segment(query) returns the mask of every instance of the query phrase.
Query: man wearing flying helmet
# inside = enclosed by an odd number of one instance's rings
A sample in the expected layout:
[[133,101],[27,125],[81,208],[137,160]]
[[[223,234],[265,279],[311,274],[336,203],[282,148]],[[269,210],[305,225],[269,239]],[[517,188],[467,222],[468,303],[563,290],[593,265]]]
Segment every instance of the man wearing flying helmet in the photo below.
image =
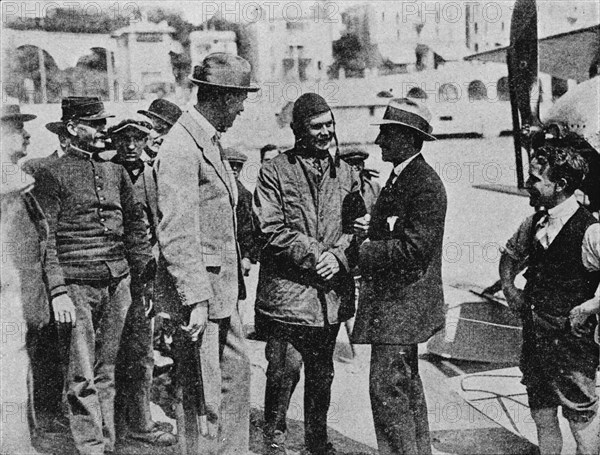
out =
[[333,352],[340,323],[354,314],[354,286],[346,254],[351,238],[342,228],[342,208],[345,197],[359,189],[358,182],[349,165],[339,159],[339,154],[331,155],[330,149],[336,140],[333,114],[326,101],[316,93],[306,93],[294,103],[292,127],[295,137],[295,147],[263,164],[259,176],[254,201],[262,235],[267,240],[261,254],[261,265],[256,302],[256,329],[267,339],[266,354],[268,362],[265,402],[265,452],[271,454],[285,454],[286,413],[291,395],[299,379],[302,362],[305,367],[305,442],[309,454],[335,454],[327,436],[327,420],[333,376]]

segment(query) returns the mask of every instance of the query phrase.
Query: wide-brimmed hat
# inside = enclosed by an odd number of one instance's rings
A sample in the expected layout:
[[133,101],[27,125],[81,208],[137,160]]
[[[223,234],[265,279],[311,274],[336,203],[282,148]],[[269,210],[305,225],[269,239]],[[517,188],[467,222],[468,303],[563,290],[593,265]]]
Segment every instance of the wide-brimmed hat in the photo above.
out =
[[239,91],[254,92],[259,90],[259,87],[251,85],[251,64],[244,59],[236,55],[225,53],[212,53],[205,58],[201,64],[194,67],[193,74],[189,78],[192,82],[198,85]]
[[30,121],[38,117],[32,114],[25,114],[21,113],[19,104],[4,104],[2,106],[2,110],[1,121],[18,121],[23,122]]
[[390,101],[385,112],[382,120],[373,123],[370,125],[401,125],[409,128],[419,133],[425,141],[433,141],[437,139],[431,134],[432,130],[430,123],[432,116],[429,109],[413,99],[403,98],[395,98]]
[[351,161],[363,161],[367,159],[369,155],[365,150],[359,147],[348,147],[350,148],[343,149],[340,153],[340,158],[346,162]]
[[147,110],[138,110],[137,113],[144,115],[150,118],[157,118],[171,125],[174,125],[181,115],[182,111],[176,104],[164,99],[157,99],[152,102]]
[[61,107],[62,109],[62,120],[65,122],[76,118],[80,120],[92,121],[115,117],[114,115],[110,114],[105,111],[103,102],[97,97],[85,97],[71,96],[62,99]]
[[59,135],[64,135],[62,136],[68,135],[68,131],[65,124],[61,121],[56,121],[58,122],[50,122],[45,125],[46,129],[54,134]]
[[248,159],[247,155],[233,148],[225,148],[223,153],[226,160],[232,163],[237,163],[244,164]]

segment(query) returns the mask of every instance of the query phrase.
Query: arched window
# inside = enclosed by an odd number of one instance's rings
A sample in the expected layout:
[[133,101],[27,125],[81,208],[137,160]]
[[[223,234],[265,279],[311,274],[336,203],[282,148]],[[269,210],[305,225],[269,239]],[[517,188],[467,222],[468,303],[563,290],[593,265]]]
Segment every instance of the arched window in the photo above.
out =
[[510,96],[508,83],[508,79],[507,77],[503,77],[498,80],[497,85],[497,99],[500,101],[508,101],[510,100]]
[[409,90],[410,91],[406,94],[407,98],[424,99],[427,99],[428,97],[424,90],[418,87],[414,87]]
[[479,80],[475,80],[470,83],[468,87],[468,95],[470,100],[487,100],[487,89],[483,82]]
[[444,83],[439,90],[439,94],[441,101],[445,101],[454,102],[459,99],[459,89],[456,84],[452,83]]

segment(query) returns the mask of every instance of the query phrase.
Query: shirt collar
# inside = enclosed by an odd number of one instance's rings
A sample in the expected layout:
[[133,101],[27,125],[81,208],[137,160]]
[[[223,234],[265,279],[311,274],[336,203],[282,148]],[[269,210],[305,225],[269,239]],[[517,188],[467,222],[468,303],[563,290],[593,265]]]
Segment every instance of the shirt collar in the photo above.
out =
[[188,111],[192,117],[207,134],[212,138],[218,133],[214,126],[209,122],[203,114],[202,115],[194,105]]
[[567,219],[574,215],[574,214],[579,208],[579,204],[574,194],[572,196],[556,206],[548,210],[548,214],[549,218],[556,219]]
[[396,166],[393,171],[396,176],[400,176],[400,175],[405,168],[418,156],[421,155],[421,151]]

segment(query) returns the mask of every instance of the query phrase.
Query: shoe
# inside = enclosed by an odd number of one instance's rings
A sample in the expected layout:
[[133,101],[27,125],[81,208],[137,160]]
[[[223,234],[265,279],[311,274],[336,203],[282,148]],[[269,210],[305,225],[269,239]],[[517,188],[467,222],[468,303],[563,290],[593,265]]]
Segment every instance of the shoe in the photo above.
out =
[[287,454],[285,446],[285,434],[280,431],[275,431],[274,435],[271,437],[264,436],[264,446],[263,455],[285,455]]
[[139,432],[130,431],[128,437],[131,439],[144,442],[152,445],[165,447],[177,444],[177,437],[169,431],[165,431],[160,427],[167,428],[167,425],[173,428],[170,424],[163,422],[159,423],[155,423],[153,427],[149,431]]

